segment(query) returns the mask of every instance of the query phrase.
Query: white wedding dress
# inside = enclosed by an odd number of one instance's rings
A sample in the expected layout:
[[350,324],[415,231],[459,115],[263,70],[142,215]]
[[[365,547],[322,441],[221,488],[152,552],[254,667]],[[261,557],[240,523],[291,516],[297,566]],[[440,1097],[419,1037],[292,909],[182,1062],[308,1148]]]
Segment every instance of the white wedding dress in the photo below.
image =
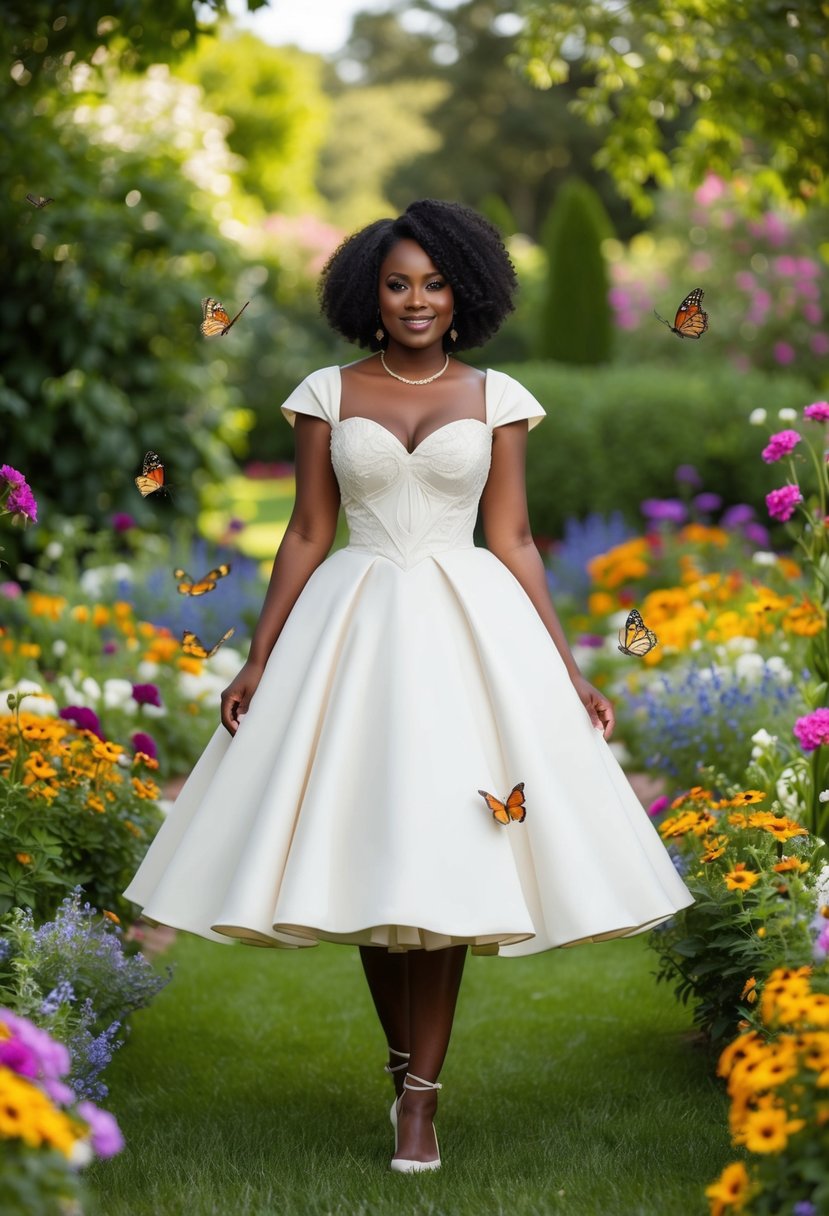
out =
[[[538,424],[545,411],[517,381],[491,370],[486,379],[486,420],[453,421],[426,436],[411,454],[387,428],[362,416],[339,420],[340,370],[331,366],[310,375],[281,407],[292,425],[297,411],[325,419],[331,426],[331,456],[351,537],[348,546],[330,555],[309,578],[281,632],[247,714],[233,738],[219,725],[127,891],[147,918],[217,940],[283,947],[310,946],[321,940],[405,949],[469,943],[475,952],[517,955],[635,933],[665,920],[693,900],[599,730],[592,726],[552,641],[520,583],[492,553],[472,544],[479,499],[489,473],[492,429],[521,418]],[[525,785],[526,819],[505,827],[496,822],[478,789],[503,797],[520,781]]]

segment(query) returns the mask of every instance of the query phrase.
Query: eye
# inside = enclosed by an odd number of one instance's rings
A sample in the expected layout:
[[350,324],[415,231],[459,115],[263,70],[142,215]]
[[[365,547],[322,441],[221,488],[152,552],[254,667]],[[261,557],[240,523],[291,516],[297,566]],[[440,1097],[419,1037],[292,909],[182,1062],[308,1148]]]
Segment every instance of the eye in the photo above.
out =
[[440,280],[436,280],[427,284],[427,288],[431,290],[440,290],[446,288],[446,283]]
[[406,285],[399,281],[389,281],[386,285],[389,290],[394,291],[401,290],[405,290]]

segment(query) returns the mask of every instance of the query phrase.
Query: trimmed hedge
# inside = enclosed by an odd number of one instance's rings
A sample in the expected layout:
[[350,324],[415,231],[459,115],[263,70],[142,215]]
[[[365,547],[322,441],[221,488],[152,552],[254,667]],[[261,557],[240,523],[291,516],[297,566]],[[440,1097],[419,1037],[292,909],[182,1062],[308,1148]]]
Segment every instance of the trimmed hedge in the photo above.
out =
[[[639,505],[643,499],[676,496],[675,468],[684,463],[697,467],[705,490],[720,493],[725,504],[750,503],[765,522],[764,493],[786,479],[782,471],[765,466],[759,456],[769,433],[786,425],[775,417],[783,406],[800,410],[816,396],[808,381],[785,373],[740,372],[727,364],[706,362],[694,370],[642,367],[572,368],[554,362],[499,365],[535,395],[549,415],[528,442],[527,481],[530,515],[536,536],[561,537],[567,518],[620,509],[631,524],[641,524]],[[769,410],[768,428],[748,425],[748,414],[757,406]]]

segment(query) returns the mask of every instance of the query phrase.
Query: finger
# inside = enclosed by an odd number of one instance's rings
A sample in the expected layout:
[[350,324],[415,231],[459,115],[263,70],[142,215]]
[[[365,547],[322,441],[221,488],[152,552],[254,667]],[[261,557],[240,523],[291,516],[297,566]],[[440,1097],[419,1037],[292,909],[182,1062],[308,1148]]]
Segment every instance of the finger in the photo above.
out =
[[610,703],[605,703],[602,707],[604,722],[604,735],[605,739],[609,739],[615,727],[615,714]]
[[237,715],[240,698],[239,694],[231,693],[222,695],[221,720],[223,726],[228,730],[231,735],[235,734],[238,727]]

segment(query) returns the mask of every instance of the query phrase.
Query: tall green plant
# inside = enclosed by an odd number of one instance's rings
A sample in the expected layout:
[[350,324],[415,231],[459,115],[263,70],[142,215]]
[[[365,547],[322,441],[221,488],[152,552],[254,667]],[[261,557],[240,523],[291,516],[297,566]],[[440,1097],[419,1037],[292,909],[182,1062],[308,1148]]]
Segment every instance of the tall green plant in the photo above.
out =
[[608,297],[608,276],[601,248],[602,241],[612,235],[610,221],[598,195],[586,182],[573,178],[562,187],[545,224],[542,239],[548,258],[548,283],[540,314],[537,347],[539,357],[575,364],[592,365],[608,362],[611,354],[612,336],[611,312]]

